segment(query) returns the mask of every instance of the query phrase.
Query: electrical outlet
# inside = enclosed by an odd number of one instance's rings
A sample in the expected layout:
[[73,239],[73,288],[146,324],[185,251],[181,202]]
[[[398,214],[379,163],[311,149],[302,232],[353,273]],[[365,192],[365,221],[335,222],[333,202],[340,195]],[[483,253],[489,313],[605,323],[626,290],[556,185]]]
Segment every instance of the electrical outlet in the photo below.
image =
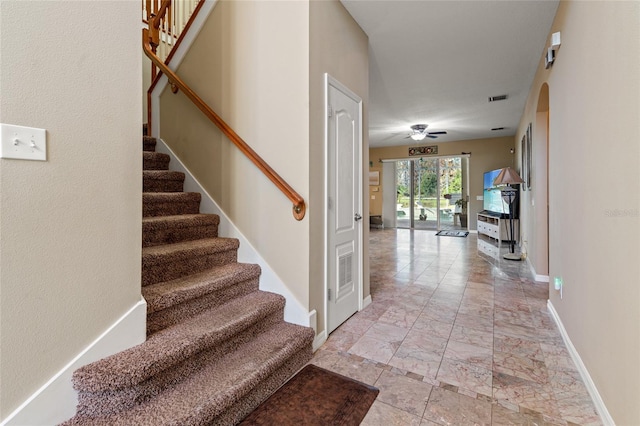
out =
[[46,161],[46,130],[42,129],[6,124],[0,124],[0,158]]

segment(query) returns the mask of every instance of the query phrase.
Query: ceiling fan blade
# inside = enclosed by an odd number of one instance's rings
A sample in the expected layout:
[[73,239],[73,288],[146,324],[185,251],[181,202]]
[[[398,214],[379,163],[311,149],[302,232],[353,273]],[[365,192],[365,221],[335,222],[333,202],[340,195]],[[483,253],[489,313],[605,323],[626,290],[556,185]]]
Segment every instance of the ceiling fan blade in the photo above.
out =
[[428,134],[425,136],[432,139],[436,139],[438,137],[430,134]]
[[445,131],[437,131],[435,132],[428,132],[428,134],[433,135],[443,135],[448,133]]

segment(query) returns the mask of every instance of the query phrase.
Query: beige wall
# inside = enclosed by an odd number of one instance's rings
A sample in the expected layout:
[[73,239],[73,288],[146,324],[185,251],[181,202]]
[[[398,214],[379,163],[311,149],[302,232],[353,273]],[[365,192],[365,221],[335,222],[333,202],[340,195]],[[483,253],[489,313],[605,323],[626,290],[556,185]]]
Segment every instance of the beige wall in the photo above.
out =
[[[341,3],[336,0],[310,2],[310,68],[309,77],[310,93],[309,164],[310,186],[309,216],[310,224],[310,264],[309,268],[310,298],[310,310],[315,309],[318,314],[318,331],[324,330],[324,303],[325,299],[323,273],[325,218],[326,206],[324,196],[325,185],[324,164],[324,127],[325,123],[324,96],[324,74],[328,73],[363,99],[363,211],[368,212],[367,182],[368,164],[368,122],[367,118],[368,104],[368,38]],[[364,258],[363,279],[364,297],[369,296],[368,251],[368,224],[364,222],[362,246]]]
[[[483,196],[483,172],[514,165],[515,155],[510,153],[510,149],[514,148],[514,137],[501,137],[499,138],[468,140],[442,143],[432,142],[425,144],[438,146],[438,156],[452,156],[470,152],[469,165],[469,198],[470,202],[468,207],[469,221],[469,229],[476,230],[477,213],[483,210],[483,200],[477,200],[477,196]],[[369,152],[370,159],[373,163],[371,170],[379,170],[381,183],[383,173],[378,160],[408,158],[408,148],[414,145],[391,147],[371,148]],[[382,204],[372,204],[369,212],[373,215],[382,214]],[[375,194],[377,199],[383,197],[383,189],[380,185],[379,192],[370,194]],[[378,205],[380,210],[373,209]]]
[[0,303],[0,381],[2,385],[0,420],[5,418],[90,343],[140,300],[141,194],[140,104],[141,79],[139,2],[3,2],[1,6],[0,122],[46,128],[49,159],[45,162],[0,159],[0,289],[2,297]]
[[[563,297],[550,287],[550,299],[615,423],[621,425],[640,424],[640,272],[638,240],[640,236],[640,142],[640,78],[640,2],[581,2],[561,2],[551,33],[561,31],[562,43],[552,67],[548,71],[540,64],[520,127],[519,136],[529,122],[535,123],[539,92],[545,81],[549,87],[549,266],[551,278],[562,277],[564,281]],[[529,221],[537,214],[536,207],[545,204],[537,196],[539,188],[534,188],[530,195],[535,201],[534,206],[529,202]],[[546,173],[540,161],[534,170],[536,174]],[[534,126],[534,134],[542,130]]]
[[152,82],[151,77],[151,62],[147,56],[143,53],[141,53],[142,61],[142,122],[147,124],[148,118],[148,109],[147,92]]
[[[240,2],[219,1],[176,72],[269,164],[305,199],[309,201],[309,39],[309,4],[305,2],[253,1]],[[309,216],[297,222],[292,215],[292,203],[180,93],[174,95],[167,89],[160,97],[160,136],[173,150],[289,288],[303,306],[308,306],[309,292]]]

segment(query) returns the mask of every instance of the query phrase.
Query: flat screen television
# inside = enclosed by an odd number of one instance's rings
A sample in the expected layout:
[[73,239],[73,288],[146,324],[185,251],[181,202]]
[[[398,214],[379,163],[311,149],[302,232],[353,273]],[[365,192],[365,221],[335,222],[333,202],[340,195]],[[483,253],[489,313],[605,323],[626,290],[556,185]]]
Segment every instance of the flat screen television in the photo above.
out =
[[[484,173],[483,182],[483,213],[498,216],[502,218],[508,218],[509,212],[509,207],[507,203],[502,200],[500,188],[493,185],[495,179],[502,169],[500,169],[489,171]],[[519,208],[519,191],[516,192],[516,197],[513,203],[513,208],[514,218],[518,218]],[[512,185],[514,188],[519,189],[519,185]]]

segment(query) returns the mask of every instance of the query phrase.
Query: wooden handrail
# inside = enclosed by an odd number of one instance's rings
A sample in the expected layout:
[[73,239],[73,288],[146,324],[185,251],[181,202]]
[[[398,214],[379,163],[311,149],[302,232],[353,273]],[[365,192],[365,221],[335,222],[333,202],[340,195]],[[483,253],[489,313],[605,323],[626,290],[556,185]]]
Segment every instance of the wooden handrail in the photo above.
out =
[[[195,19],[205,3],[205,1],[203,0],[198,2],[192,13],[165,60],[164,63],[168,65],[184,39]],[[152,93],[163,74],[162,72],[156,73],[156,69],[155,64],[152,64],[152,82],[147,91],[147,126],[149,136],[152,136]],[[147,6],[147,11],[151,10],[150,2]],[[151,18],[144,23],[150,24]],[[152,0],[144,0],[149,2]]]
[[240,151],[260,169],[293,204],[293,215],[296,220],[302,220],[306,212],[306,206],[303,198],[281,177],[225,122],[185,83],[166,65],[154,54],[152,47],[152,42],[148,29],[143,29],[143,50],[147,57],[158,67],[160,71],[166,75],[169,80],[170,84],[177,86],[205,115],[213,123],[240,149]]

